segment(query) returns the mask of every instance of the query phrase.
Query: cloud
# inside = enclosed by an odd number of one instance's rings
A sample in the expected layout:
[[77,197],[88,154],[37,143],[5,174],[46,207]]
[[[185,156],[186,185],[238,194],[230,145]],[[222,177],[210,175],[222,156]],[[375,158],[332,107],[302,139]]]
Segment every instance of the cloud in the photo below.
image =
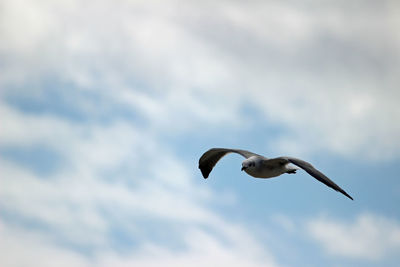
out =
[[[54,266],[54,264],[61,266],[115,266],[119,267],[126,266],[203,266],[206,264],[212,266],[279,266],[264,252],[259,251],[258,245],[251,240],[245,230],[240,227],[236,229],[230,229],[234,231],[224,237],[232,239],[224,243],[214,236],[200,229],[190,229],[183,233],[186,247],[185,250],[180,252],[154,243],[148,242],[142,245],[139,249],[120,252],[109,249],[104,249],[97,251],[91,257],[59,245],[53,239],[48,236],[28,230],[10,226],[11,225],[1,222],[0,229],[2,256],[1,260],[2,266],[30,266],[32,262],[36,262],[40,261],[42,266]],[[221,227],[222,233],[226,234],[230,231],[224,231]]]
[[[31,5],[22,5],[17,1],[4,1],[3,8],[0,55],[8,64],[2,66],[3,95],[15,93],[16,84],[23,94],[39,94],[47,89],[41,84],[50,74],[74,86],[68,90],[77,90],[79,98],[85,98],[85,92],[95,90],[97,96],[132,112],[139,113],[155,131],[168,131],[178,135],[221,124],[240,131],[242,121],[252,121],[252,117],[242,112],[249,105],[263,116],[261,123],[291,131],[265,144],[278,150],[302,154],[324,150],[350,157],[384,160],[398,157],[399,114],[396,101],[398,96],[396,71],[400,63],[397,47],[399,40],[393,32],[398,28],[395,10],[399,10],[397,1],[388,1],[386,6],[363,5],[361,9],[356,3],[344,12],[341,3],[335,2],[313,8],[303,2],[295,5],[274,1],[263,3],[221,3],[211,7],[194,1],[181,5],[174,1],[164,4],[123,1],[116,4],[106,1],[83,5],[77,2],[51,1],[38,1]],[[24,18],[26,27],[21,27],[20,17]]]
[[73,251],[60,248],[53,243],[52,239],[45,235],[36,233],[30,230],[18,228],[5,223],[1,219],[0,224],[0,236],[2,240],[0,245],[1,251],[1,262],[2,266],[31,266],[33,262],[40,262],[40,265],[45,267],[57,265],[58,266],[76,266],[78,267],[89,266],[88,263],[80,254]]
[[[51,265],[58,260],[78,266],[107,266],[112,263],[117,266],[134,265],[154,266],[163,263],[173,266],[184,266],[195,259],[198,265],[207,263],[259,266],[277,266],[273,257],[252,232],[238,222],[225,222],[226,218],[207,206],[212,201],[219,198],[213,191],[196,183],[186,166],[155,137],[128,121],[118,120],[106,125],[94,123],[83,123],[61,118],[51,114],[27,114],[3,103],[0,111],[8,126],[1,134],[1,145],[28,147],[35,145],[44,145],[53,150],[63,159],[61,166],[45,176],[12,160],[1,159],[0,170],[3,176],[0,192],[0,211],[5,219],[1,221],[1,233],[6,257],[2,259],[2,265],[9,266],[16,261],[21,267],[45,257],[44,265]],[[117,231],[124,232],[124,239],[118,236]],[[159,236],[155,231],[162,232]],[[46,257],[49,252],[52,256]]]
[[400,225],[398,221],[381,216],[370,214],[362,214],[356,217],[355,222],[348,222],[340,221],[330,218],[319,218],[311,220],[307,223],[307,232],[314,240],[321,244],[325,251],[332,255],[338,256],[344,258],[348,258],[375,261],[394,256],[400,252]]
[[[191,229],[184,233],[187,248],[184,253],[171,251],[157,246],[153,244],[148,244],[141,249],[140,254],[135,254],[124,257],[116,257],[112,254],[101,256],[104,266],[130,266],[134,265],[143,266],[157,266],[161,265],[166,266],[204,266],[205,264],[213,266],[229,265],[230,266],[278,266],[265,251],[260,250],[260,249],[241,227],[237,227],[227,231],[221,228],[222,232],[228,239],[223,242],[213,235],[198,229]],[[233,230],[230,234],[230,230]]]

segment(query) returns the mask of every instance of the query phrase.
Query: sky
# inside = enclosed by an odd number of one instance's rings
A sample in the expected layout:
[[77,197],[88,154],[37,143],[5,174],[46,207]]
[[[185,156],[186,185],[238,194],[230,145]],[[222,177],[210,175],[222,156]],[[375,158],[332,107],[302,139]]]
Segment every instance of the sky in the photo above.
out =
[[[400,184],[398,172],[400,161],[400,48],[400,1],[327,0],[323,1],[154,1],[0,0],[0,265],[5,267],[46,266],[107,267],[144,266],[398,266],[400,259]],[[270,157],[286,155],[301,158],[312,163],[353,197],[352,201],[301,171],[294,175],[285,174],[275,179],[255,179],[240,171],[243,157],[233,154],[224,157],[205,181],[198,168],[198,158],[211,147],[241,148]]]

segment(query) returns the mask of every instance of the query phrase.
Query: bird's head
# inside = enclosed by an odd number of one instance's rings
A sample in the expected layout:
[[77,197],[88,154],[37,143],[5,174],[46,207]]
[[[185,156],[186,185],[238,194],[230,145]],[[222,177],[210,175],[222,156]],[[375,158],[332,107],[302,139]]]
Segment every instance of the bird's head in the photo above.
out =
[[255,167],[256,163],[254,159],[250,158],[247,159],[242,162],[242,166],[241,171],[247,170],[251,168]]

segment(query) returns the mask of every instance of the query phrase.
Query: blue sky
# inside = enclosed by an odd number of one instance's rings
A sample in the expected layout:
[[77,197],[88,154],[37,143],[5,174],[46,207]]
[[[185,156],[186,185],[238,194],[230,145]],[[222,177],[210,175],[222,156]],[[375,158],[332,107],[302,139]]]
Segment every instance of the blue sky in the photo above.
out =
[[[35,1],[3,0],[0,5],[0,174],[0,266],[31,266],[33,262],[40,262],[40,266],[225,266],[397,266],[400,259],[400,185],[397,168],[400,156],[399,72],[400,68],[399,1],[297,1],[222,1],[214,2],[184,1]],[[198,158],[210,147],[230,147],[246,149],[271,157],[285,155],[303,158],[318,168],[355,198],[353,202],[302,172],[269,180],[254,179],[240,171],[242,157],[231,154],[220,161],[206,181],[198,169]]]

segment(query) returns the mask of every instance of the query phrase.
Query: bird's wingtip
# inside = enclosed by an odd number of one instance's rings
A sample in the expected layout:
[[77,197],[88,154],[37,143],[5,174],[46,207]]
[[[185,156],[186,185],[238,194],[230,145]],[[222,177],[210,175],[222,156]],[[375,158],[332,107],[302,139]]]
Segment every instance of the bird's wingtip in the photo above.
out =
[[200,169],[204,179],[207,179],[209,175],[209,173],[206,169],[201,167],[200,165],[199,168]]
[[350,196],[347,192],[343,191],[342,193],[350,199],[354,201],[353,197]]

